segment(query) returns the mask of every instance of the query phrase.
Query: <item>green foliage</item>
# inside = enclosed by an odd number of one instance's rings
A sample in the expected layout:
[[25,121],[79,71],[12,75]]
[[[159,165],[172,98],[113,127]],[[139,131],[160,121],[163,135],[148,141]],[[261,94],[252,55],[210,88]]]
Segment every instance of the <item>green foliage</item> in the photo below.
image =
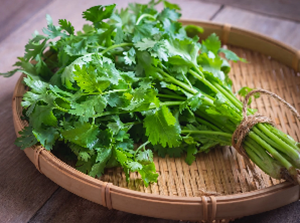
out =
[[[75,34],[74,28],[71,22],[64,19],[58,21],[58,26],[54,25],[51,17],[47,15],[47,28],[42,29],[46,36],[36,34],[25,47],[25,55],[15,63],[16,69],[0,74],[7,77],[19,71],[28,75],[24,80],[29,89],[24,95],[22,104],[26,118],[31,124],[21,132],[16,144],[23,149],[39,143],[50,151],[57,142],[66,144],[77,158],[76,169],[95,177],[101,176],[107,168],[122,166],[128,181],[130,172],[138,172],[147,187],[151,182],[157,182],[157,175],[153,159],[153,151],[162,156],[178,157],[186,155],[186,162],[191,165],[197,153],[206,152],[218,145],[231,145],[231,135],[242,119],[242,105],[231,92],[232,83],[228,75],[230,68],[229,63],[218,54],[223,53],[228,60],[244,61],[231,51],[221,48],[221,42],[216,34],[211,35],[200,44],[198,34],[204,32],[202,28],[192,25],[183,27],[177,20],[181,17],[178,5],[164,1],[153,1],[148,4],[130,4],[128,8],[117,11],[115,4],[94,6],[83,12],[83,18],[92,23]],[[283,134],[268,127],[268,131],[278,135],[280,139],[298,149],[297,144]],[[159,2],[163,2],[165,7],[160,13],[154,8]],[[240,96],[244,96],[253,89],[246,87],[239,91]],[[142,144],[136,151],[134,144]],[[248,109],[249,114],[254,114],[253,110]],[[46,48],[50,48],[49,52],[44,52]]]

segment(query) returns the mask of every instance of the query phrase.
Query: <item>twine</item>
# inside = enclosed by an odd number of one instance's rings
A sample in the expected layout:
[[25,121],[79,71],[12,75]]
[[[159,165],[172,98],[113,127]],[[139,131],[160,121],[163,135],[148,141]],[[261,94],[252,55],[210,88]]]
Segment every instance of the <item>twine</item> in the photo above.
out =
[[[259,123],[268,123],[274,126],[275,126],[275,123],[269,118],[260,114],[251,115],[247,116],[247,108],[248,102],[251,96],[257,93],[262,93],[268,95],[272,97],[278,101],[283,103],[294,115],[300,122],[300,116],[296,109],[293,106],[283,99],[276,94],[266,90],[262,89],[257,89],[252,91],[247,94],[243,103],[243,110],[242,108],[243,119],[239,125],[236,129],[232,136],[232,145],[237,151],[240,154],[245,158],[245,161],[248,166],[253,173],[255,178],[259,180],[260,180],[253,164],[251,163],[249,158],[245,150],[242,146],[242,142],[253,126]],[[283,175],[282,177],[286,179],[288,179],[288,177]]]

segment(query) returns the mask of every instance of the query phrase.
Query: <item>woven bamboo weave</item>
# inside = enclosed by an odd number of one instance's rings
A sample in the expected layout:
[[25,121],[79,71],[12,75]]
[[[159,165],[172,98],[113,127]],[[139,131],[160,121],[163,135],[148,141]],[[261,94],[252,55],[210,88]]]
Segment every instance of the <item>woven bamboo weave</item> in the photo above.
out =
[[[62,162],[50,161],[56,157],[46,154],[50,152],[38,150],[36,154],[40,154],[41,158],[31,155],[30,150],[25,151],[28,156],[35,164],[40,172],[53,176],[55,171],[64,171],[71,178],[77,175],[91,187],[95,188],[100,185],[99,198],[90,199],[91,195],[78,194],[81,187],[58,182],[60,180],[51,179],[55,182],[78,195],[108,207],[143,215],[180,220],[187,220],[213,222],[227,222],[235,218],[241,217],[247,214],[253,214],[272,209],[299,200],[299,187],[286,182],[274,179],[263,173],[256,165],[255,170],[260,179],[255,179],[252,172],[247,167],[242,157],[230,146],[211,149],[210,153],[197,155],[196,161],[191,165],[186,164],[183,158],[159,157],[155,156],[154,161],[159,175],[158,182],[153,184],[146,188],[143,184],[140,177],[137,173],[130,173],[130,181],[126,182],[125,174],[121,168],[108,169],[100,179],[93,180],[68,166]],[[298,69],[299,59],[293,51],[283,50],[283,54],[287,51],[286,57],[290,57],[290,61],[284,60],[280,62],[281,55],[274,54],[276,60],[269,56],[259,53],[257,49],[251,50],[251,42],[247,46],[242,41],[232,44],[232,39],[237,38],[231,32],[233,28],[229,25],[220,25],[216,29],[222,40],[229,43],[226,47],[247,60],[249,63],[231,62],[230,76],[233,82],[233,91],[235,92],[243,86],[247,86],[251,88],[263,88],[279,95],[300,111],[300,75],[291,66]],[[258,109],[259,113],[268,116],[274,121],[278,128],[292,136],[296,141],[300,141],[300,124],[288,109],[266,95],[252,102],[251,107]],[[152,197],[153,199],[153,208],[168,207],[162,203],[170,205],[174,203],[179,207],[191,206],[189,216],[179,213],[156,214],[155,210],[148,211],[138,207],[134,210],[130,210],[130,199],[141,199],[151,208]],[[22,113],[21,103],[23,95],[26,89],[20,80],[16,87],[13,100],[14,120],[16,132],[20,131],[27,123],[19,118]],[[234,207],[244,203],[239,202],[251,203],[258,197],[267,203],[260,204],[261,208],[253,206],[253,209],[234,212]],[[53,163],[53,171],[43,166],[45,161]],[[209,24],[208,29],[215,26],[214,24]],[[266,49],[265,52],[273,52],[272,49]],[[205,28],[205,23],[197,23]],[[237,46],[241,42],[244,47]],[[186,24],[195,22],[184,21]],[[273,47],[278,43],[274,41]],[[134,197],[135,191],[139,193]],[[122,206],[122,201],[127,203]]]

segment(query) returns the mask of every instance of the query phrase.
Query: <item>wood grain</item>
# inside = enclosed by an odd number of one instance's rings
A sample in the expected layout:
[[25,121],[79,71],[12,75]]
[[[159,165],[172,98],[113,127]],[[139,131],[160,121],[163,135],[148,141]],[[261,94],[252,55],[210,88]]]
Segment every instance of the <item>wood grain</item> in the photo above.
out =
[[[11,102],[12,92],[18,76],[8,79],[0,78],[0,135],[0,212],[1,222],[47,222],[171,222],[175,222],[129,214],[118,211],[110,211],[100,206],[76,196],[61,188],[57,190],[57,186],[38,172],[22,151],[14,145],[15,135],[12,123],[11,108]],[[23,56],[24,46],[35,29],[41,30],[46,24],[45,13],[51,14],[55,23],[60,18],[67,18],[73,22],[78,31],[85,22],[79,18],[83,9],[96,4],[108,4],[112,2],[107,0],[99,2],[95,0],[89,1],[51,1],[46,7],[34,8],[31,0],[30,4],[25,4],[28,0],[19,1],[15,0],[4,0],[0,9],[0,36],[3,32],[7,36],[0,44],[0,73],[9,70],[18,56]],[[261,32],[299,48],[299,24],[293,22],[261,15],[230,7],[224,7],[215,17],[218,22],[228,22],[235,25]],[[259,215],[242,218],[235,222],[299,222],[298,212],[300,204],[296,202],[288,206]],[[220,5],[208,4],[197,1],[177,1],[172,1],[180,4],[183,10],[183,17],[187,18],[208,20],[220,9]],[[119,0],[115,2],[123,7],[127,5],[128,0],[124,1]],[[9,20],[14,21],[9,23],[5,20],[1,20],[1,16],[6,17],[12,15]],[[7,23],[8,28],[4,32],[3,23]],[[285,0],[285,2],[293,4],[298,2]],[[19,15],[23,15],[22,19],[13,19]],[[18,11],[8,10],[18,6]],[[263,7],[263,1],[258,1]],[[275,10],[272,6],[269,11]],[[251,6],[245,6],[251,10]],[[295,7],[294,11],[300,9]],[[290,12],[284,14],[294,14]]]
[[111,211],[106,208],[81,198],[61,188],[55,192],[51,198],[32,218],[28,223],[34,223],[45,222],[49,223],[64,222],[87,222],[92,223],[105,222],[116,223],[121,222],[128,223],[137,222],[146,223],[150,222],[157,223],[174,223],[179,221],[173,221],[140,216],[119,211],[115,210],[111,210]]
[[[21,150],[12,143],[16,138],[12,122],[11,101],[14,86],[18,78],[18,74],[14,77],[7,79],[0,77],[0,113],[1,117],[0,122],[0,202],[0,222],[27,222],[30,218],[32,222],[100,222],[100,218],[105,222],[173,222],[159,219],[148,218],[115,211],[109,211],[105,208],[83,199],[64,190],[60,189],[54,194],[58,186],[39,173]],[[42,27],[46,26],[45,14],[50,14],[57,25],[57,19],[64,18],[71,20],[76,30],[81,29],[82,25],[86,23],[81,17],[82,11],[96,4],[111,4],[110,0],[104,0],[100,2],[96,0],[84,1],[77,0],[51,1],[46,5],[45,1],[40,1],[40,8],[38,9],[32,6],[32,1],[18,1],[7,0],[2,3],[7,7],[1,7],[0,14],[4,13],[0,19],[0,31],[5,37],[0,44],[0,72],[5,72],[12,69],[12,65],[16,60],[16,56],[22,56],[24,51],[24,46],[35,30],[41,31]],[[203,3],[198,1],[185,1],[184,3],[178,0],[172,1],[181,5],[183,14],[186,18],[205,19],[209,19],[220,7],[219,5]],[[15,17],[11,17],[10,20],[23,22],[11,22],[5,27],[5,18],[9,18],[10,14],[15,9]],[[115,2],[121,7],[126,7],[129,1],[116,0]],[[140,0],[141,3],[147,3],[149,0]]]
[[254,31],[264,34],[277,40],[279,40],[293,47],[300,49],[300,24],[296,22],[281,19],[277,18],[272,18],[264,15],[260,15],[255,13],[244,10],[239,9],[228,6],[226,6],[216,15],[212,21],[222,23],[228,23],[235,26]]
[[12,32],[20,26],[28,21],[32,15],[33,15],[44,7],[52,1],[53,0],[36,0],[26,1],[14,0],[10,0],[8,1],[1,1],[0,14],[0,41],[2,41],[8,34]]
[[21,150],[13,144],[16,138],[15,132],[12,121],[11,102],[12,97],[10,93],[15,78],[8,80],[4,80],[1,77],[0,82],[0,103],[1,107],[0,114],[1,117],[0,122],[0,179],[0,222],[27,222],[52,194],[58,187],[57,185],[44,176],[39,173]]
[[294,0],[262,0],[258,1],[250,0],[202,0],[200,1],[211,3],[215,3],[234,7],[243,9],[257,13],[260,13],[265,15],[274,17],[279,18],[287,19],[300,22],[300,1]]

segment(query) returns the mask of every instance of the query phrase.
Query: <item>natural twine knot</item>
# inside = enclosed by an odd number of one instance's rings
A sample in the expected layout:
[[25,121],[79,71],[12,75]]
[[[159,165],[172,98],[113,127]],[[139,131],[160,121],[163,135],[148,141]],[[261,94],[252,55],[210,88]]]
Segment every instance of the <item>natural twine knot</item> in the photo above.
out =
[[269,118],[260,114],[251,115],[247,116],[247,108],[248,102],[251,96],[257,93],[261,93],[266,94],[276,99],[276,100],[281,102],[289,108],[298,120],[300,120],[300,116],[297,111],[293,106],[283,99],[274,93],[271,92],[263,89],[257,89],[252,91],[247,94],[243,103],[243,109],[242,111],[243,115],[243,119],[239,125],[236,129],[232,136],[232,145],[237,151],[240,154],[245,158],[245,161],[257,180],[259,180],[259,178],[256,172],[253,164],[251,163],[249,158],[245,150],[242,146],[243,141],[247,134],[248,134],[252,127],[259,123],[268,123],[274,126],[275,126],[275,123]]

